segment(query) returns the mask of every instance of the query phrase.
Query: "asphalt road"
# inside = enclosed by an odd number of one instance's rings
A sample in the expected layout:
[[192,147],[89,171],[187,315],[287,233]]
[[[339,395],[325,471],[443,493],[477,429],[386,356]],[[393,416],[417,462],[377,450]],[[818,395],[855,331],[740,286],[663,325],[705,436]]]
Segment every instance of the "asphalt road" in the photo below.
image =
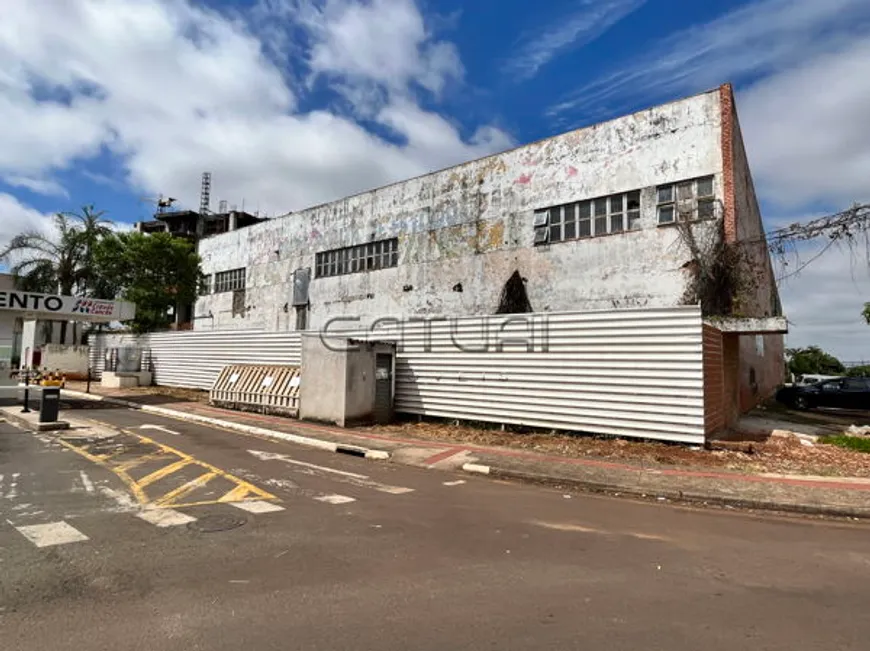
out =
[[[29,433],[0,422],[0,648],[18,651],[123,649],[174,650],[405,650],[655,649],[668,650],[866,650],[870,636],[870,525],[754,516],[587,496],[336,455],[130,411],[102,407],[76,413],[120,428],[70,432],[66,440]],[[162,503],[165,509],[143,509],[136,498]],[[253,503],[261,513],[239,508]]]

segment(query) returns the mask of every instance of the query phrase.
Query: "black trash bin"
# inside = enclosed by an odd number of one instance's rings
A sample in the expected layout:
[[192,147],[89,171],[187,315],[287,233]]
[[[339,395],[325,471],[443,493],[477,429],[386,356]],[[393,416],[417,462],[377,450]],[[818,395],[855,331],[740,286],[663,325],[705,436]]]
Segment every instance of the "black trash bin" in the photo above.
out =
[[39,416],[39,423],[55,422],[58,420],[60,397],[60,387],[43,387],[41,393],[41,398]]

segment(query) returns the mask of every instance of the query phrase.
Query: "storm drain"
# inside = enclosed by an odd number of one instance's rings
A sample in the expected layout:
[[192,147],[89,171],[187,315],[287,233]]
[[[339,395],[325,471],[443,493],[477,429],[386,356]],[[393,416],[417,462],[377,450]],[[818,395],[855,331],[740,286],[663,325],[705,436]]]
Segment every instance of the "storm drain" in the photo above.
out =
[[187,525],[188,529],[202,533],[211,533],[231,530],[242,526],[247,523],[247,518],[241,515],[211,515],[202,517],[192,522]]

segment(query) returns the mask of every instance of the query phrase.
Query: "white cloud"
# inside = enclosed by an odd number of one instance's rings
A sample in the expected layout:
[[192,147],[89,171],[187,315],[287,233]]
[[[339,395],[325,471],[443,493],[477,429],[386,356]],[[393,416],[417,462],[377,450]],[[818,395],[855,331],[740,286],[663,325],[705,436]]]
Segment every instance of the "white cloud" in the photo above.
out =
[[69,198],[69,194],[65,188],[57,181],[49,178],[32,177],[15,175],[7,175],[4,179],[6,183],[11,186],[24,188],[39,194],[57,196]]
[[561,53],[569,49],[580,47],[597,39],[614,25],[643,5],[647,0],[581,0],[576,8],[567,16],[562,16],[551,24],[531,30],[522,37],[519,49],[506,65],[506,72],[519,80],[528,79],[535,76],[539,69]]
[[738,101],[745,138],[753,169],[767,199],[788,207],[814,201],[834,202],[844,208],[853,201],[870,201],[870,130],[867,125],[870,114],[870,37],[759,82],[739,95]]
[[[317,203],[508,147],[510,139],[498,129],[482,127],[477,138],[465,141],[457,128],[439,114],[423,109],[415,98],[418,90],[436,95],[461,76],[461,65],[453,45],[433,38],[412,0],[273,0],[259,8],[255,25],[183,0],[36,0],[4,6],[0,39],[0,178],[49,179],[52,171],[73,166],[85,172],[90,158],[105,149],[120,157],[130,185],[137,194],[175,196],[188,206],[197,206],[201,171],[214,172],[214,198],[275,214]],[[378,98],[370,115],[396,133],[395,141],[385,140],[335,109],[299,110],[298,98],[307,92],[305,86],[292,84],[293,75],[263,53],[292,42],[293,65]]]
[[[562,121],[578,117],[585,121],[641,103],[649,103],[714,87],[730,79],[738,82],[738,110],[755,183],[764,204],[787,222],[802,221],[808,207],[829,206],[844,209],[856,201],[870,201],[870,133],[866,127],[870,95],[870,6],[866,0],[762,0],[738,8],[706,24],[693,26],[672,34],[622,68],[594,79],[549,110],[549,115]],[[845,358],[870,355],[870,328],[859,317],[864,301],[870,301],[870,272],[863,247],[856,258],[849,250],[834,247],[780,286],[784,310],[792,322],[789,346],[818,344]],[[802,261],[810,260],[822,243],[803,247]],[[768,219],[769,228],[778,224]]]
[[[844,361],[870,361],[870,327],[860,315],[865,301],[870,301],[870,277],[864,245],[861,241],[853,252],[846,247],[825,254],[799,274],[783,281],[780,290],[785,312],[790,322],[790,333],[786,339],[788,347],[801,347],[819,345]],[[792,258],[789,267],[779,270],[783,275],[791,272],[820,251],[824,244],[819,243],[803,249],[800,259]]]
[[45,233],[53,232],[52,221],[53,216],[44,214],[21,203],[15,197],[5,193],[0,193],[0,252],[14,236],[26,231],[37,231]]
[[388,88],[402,91],[413,81],[437,95],[449,81],[461,79],[464,71],[454,44],[434,40],[427,31],[421,14],[412,0],[372,0],[364,4],[353,0],[327,0],[319,6],[312,2],[303,3],[298,17],[315,39],[309,58],[311,71],[313,76],[342,77],[357,81],[378,83]]
[[708,23],[692,26],[673,33],[612,72],[601,75],[578,89],[548,110],[550,116],[580,115],[584,118],[593,117],[604,108],[608,111],[618,111],[642,98],[654,100],[698,91],[717,86],[727,80],[775,73],[828,52],[839,50],[846,44],[866,39],[870,20],[870,4],[865,0],[761,0],[740,7]]

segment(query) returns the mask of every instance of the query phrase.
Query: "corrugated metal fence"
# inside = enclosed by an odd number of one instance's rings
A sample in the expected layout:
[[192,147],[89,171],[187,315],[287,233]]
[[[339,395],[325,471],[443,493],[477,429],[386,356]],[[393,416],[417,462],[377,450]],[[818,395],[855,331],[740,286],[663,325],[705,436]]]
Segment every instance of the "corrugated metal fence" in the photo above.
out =
[[257,331],[211,331],[207,332],[188,331],[158,333],[138,336],[128,335],[96,335],[91,343],[90,358],[92,368],[96,378],[102,374],[106,349],[119,347],[134,346],[150,350],[155,384],[209,390],[223,367],[232,364],[262,364],[299,365],[301,361],[301,341],[298,333],[273,333]]
[[[400,344],[396,364],[396,411],[411,414],[698,443],[704,440],[702,321],[699,307],[475,317],[395,323],[371,332],[342,333],[359,338],[393,340]],[[197,332],[151,335],[145,345],[151,347],[156,383],[208,389],[224,365],[234,363],[300,364],[300,337],[296,333]],[[107,338],[94,347],[122,345]]]
[[704,442],[702,318],[698,307],[478,317],[407,323],[379,330],[376,334],[355,333],[362,338],[394,340],[401,343],[396,365],[396,411],[403,413],[688,442]]

